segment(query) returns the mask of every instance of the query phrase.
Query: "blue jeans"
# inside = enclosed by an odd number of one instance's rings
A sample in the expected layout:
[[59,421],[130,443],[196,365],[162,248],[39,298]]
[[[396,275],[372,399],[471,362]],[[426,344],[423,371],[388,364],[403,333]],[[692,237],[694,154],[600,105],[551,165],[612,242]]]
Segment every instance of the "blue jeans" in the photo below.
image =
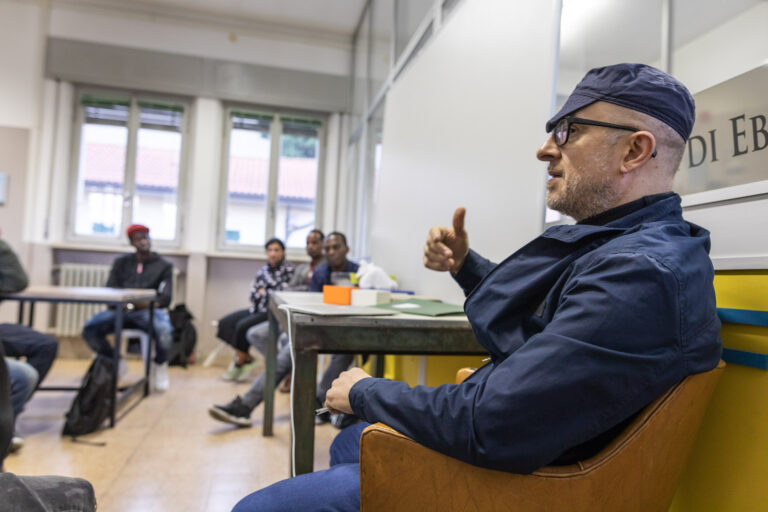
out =
[[7,357],[24,357],[29,364],[37,370],[39,378],[38,383],[44,379],[55,359],[58,348],[58,340],[52,336],[38,332],[29,327],[19,324],[4,323],[0,325],[0,338]]
[[8,370],[11,387],[11,399],[14,415],[14,419],[18,417],[23,410],[24,406],[30,398],[35,389],[38,382],[38,372],[30,364],[10,358],[6,357],[5,360]]
[[[107,309],[96,314],[85,323],[82,335],[88,345],[97,353],[112,358],[114,354],[114,350],[107,340],[106,335],[114,332],[114,323],[116,312],[112,309]],[[157,340],[155,362],[159,364],[165,363],[168,359],[168,350],[171,346],[173,329],[168,313],[161,309],[154,309],[154,329]],[[150,333],[149,318],[149,309],[144,309],[124,312],[124,328],[136,328]]]
[[330,449],[331,469],[302,475],[281,481],[245,497],[235,506],[232,512],[246,512],[259,511],[280,512],[305,511],[356,512],[360,510],[359,442],[363,429],[370,424],[362,422],[350,426],[340,432],[334,440]]

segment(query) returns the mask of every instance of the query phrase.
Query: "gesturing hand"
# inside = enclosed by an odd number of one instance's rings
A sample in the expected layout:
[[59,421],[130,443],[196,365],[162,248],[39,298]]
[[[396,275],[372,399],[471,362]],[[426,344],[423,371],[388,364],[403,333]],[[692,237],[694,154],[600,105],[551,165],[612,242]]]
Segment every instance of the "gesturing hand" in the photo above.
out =
[[354,384],[363,379],[372,377],[360,368],[354,368],[341,373],[338,378],[333,381],[331,388],[327,391],[325,405],[335,413],[345,413],[352,414],[353,412],[349,400],[349,393]]
[[468,235],[464,228],[465,208],[459,206],[453,214],[453,227],[435,226],[430,229],[424,249],[424,255],[423,260],[425,267],[433,270],[457,272],[461,269],[469,249]]

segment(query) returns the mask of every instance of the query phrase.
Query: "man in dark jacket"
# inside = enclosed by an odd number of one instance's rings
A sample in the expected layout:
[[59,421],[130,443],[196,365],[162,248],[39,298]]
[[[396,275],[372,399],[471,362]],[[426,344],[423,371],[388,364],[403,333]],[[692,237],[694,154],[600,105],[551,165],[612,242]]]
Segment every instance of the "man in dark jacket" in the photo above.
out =
[[[603,448],[640,410],[688,375],[715,368],[721,353],[708,231],[683,221],[679,197],[670,189],[694,122],[694,99],[681,83],[659,70],[641,64],[621,64],[589,71],[562,108],[545,126],[550,134],[536,156],[548,164],[547,205],[573,217],[577,224],[551,227],[497,266],[469,249],[462,207],[455,212],[452,227],[432,227],[424,250],[424,264],[432,270],[449,271],[468,296],[464,307],[479,343],[489,351],[491,361],[463,383],[432,388],[373,378],[356,368],[339,375],[326,397],[329,408],[354,413],[369,422],[381,421],[437,451],[478,466],[523,474],[548,464],[566,464],[585,459]],[[235,510],[280,510],[286,495],[297,510],[304,503],[330,503],[338,510],[359,510],[359,467],[351,439],[358,439],[364,422],[340,433],[332,448],[332,460],[344,462],[327,470],[278,483],[243,499]]]
[[[168,367],[168,350],[172,342],[173,329],[166,309],[172,300],[172,283],[173,269],[172,264],[151,250],[151,244],[148,227],[137,224],[129,226],[126,232],[132,246],[136,249],[135,253],[124,255],[115,259],[106,286],[117,288],[144,288],[157,290],[158,296],[154,316],[153,326],[156,337],[156,352],[152,368],[152,379],[155,389],[163,391],[169,388]],[[82,335],[86,342],[95,352],[112,358],[115,352],[105,337],[114,331],[115,311],[111,308],[98,313],[86,322]],[[149,332],[149,302],[130,304],[124,316],[124,325]],[[119,372],[124,373],[127,367],[123,367]]]

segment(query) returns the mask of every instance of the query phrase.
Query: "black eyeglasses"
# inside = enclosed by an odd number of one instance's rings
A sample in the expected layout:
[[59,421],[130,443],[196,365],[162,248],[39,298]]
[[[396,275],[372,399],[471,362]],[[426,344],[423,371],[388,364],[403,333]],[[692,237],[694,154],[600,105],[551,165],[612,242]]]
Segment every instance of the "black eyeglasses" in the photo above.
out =
[[[579,124],[604,127],[635,132],[641,131],[638,129],[623,125],[619,125],[570,116],[565,116],[558,121],[553,131],[554,141],[558,146],[562,146],[567,143],[570,133],[571,124]],[[651,156],[655,158],[657,154],[657,152],[655,148]]]

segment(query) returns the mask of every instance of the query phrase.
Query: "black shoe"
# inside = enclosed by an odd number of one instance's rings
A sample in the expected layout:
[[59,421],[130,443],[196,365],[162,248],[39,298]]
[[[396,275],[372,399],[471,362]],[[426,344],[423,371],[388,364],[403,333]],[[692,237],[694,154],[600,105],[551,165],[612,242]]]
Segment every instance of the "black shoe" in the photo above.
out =
[[341,430],[353,424],[358,422],[360,418],[353,414],[339,413],[341,414],[334,414],[330,415],[330,421],[333,426]]
[[236,425],[242,427],[252,427],[250,416],[252,409],[244,404],[240,396],[237,396],[233,401],[225,405],[212,405],[208,410],[210,416],[215,419],[224,422]]
[[324,412],[315,416],[315,425],[320,425],[331,422],[331,416],[329,412]]

